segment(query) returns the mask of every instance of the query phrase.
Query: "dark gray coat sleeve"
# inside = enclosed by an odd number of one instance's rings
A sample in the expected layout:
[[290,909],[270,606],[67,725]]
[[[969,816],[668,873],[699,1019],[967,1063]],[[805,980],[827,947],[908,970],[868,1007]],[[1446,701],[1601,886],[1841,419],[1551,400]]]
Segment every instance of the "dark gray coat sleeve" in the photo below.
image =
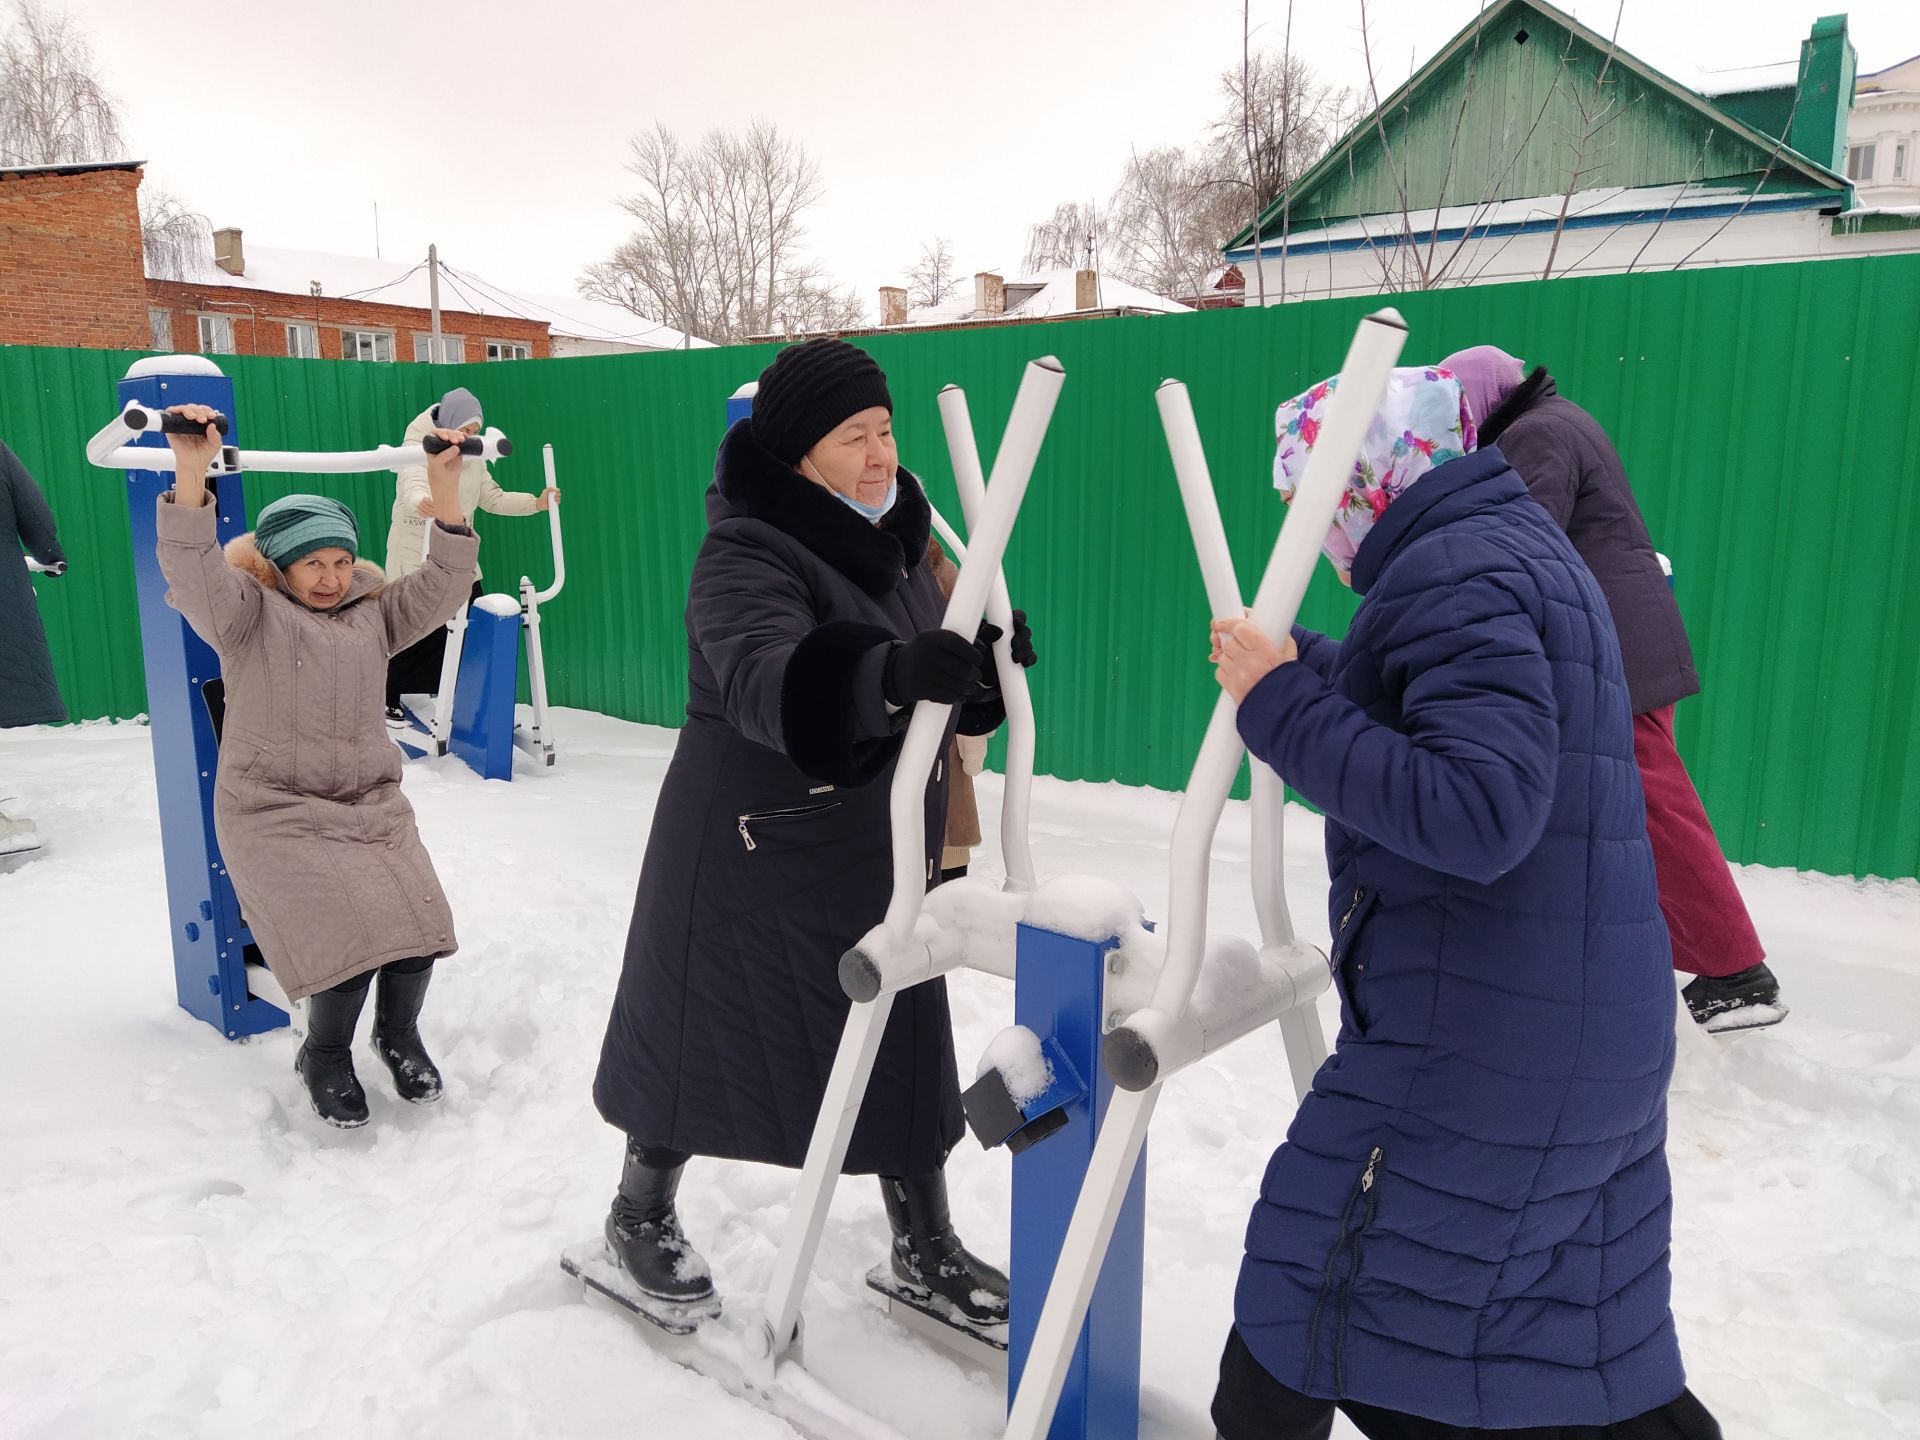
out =
[[19,459],[7,446],[0,442],[0,478],[10,491],[19,540],[26,552],[42,565],[63,565],[67,559],[58,541],[53,513],[41,490]]
[[886,651],[897,638],[882,626],[844,620],[816,623],[813,599],[804,579],[772,548],[753,538],[721,531],[710,532],[695,563],[687,612],[689,637],[715,675],[724,719],[749,740],[787,755],[807,775],[832,784],[861,784],[881,773],[896,747],[907,713],[889,716],[878,683]]

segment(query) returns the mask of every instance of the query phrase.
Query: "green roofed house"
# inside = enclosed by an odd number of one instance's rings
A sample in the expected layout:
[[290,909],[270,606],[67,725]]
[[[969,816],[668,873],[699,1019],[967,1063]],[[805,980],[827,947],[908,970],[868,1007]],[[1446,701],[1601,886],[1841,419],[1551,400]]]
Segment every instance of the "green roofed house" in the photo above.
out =
[[1659,72],[1555,7],[1535,0],[1496,0],[1402,86],[1353,128],[1259,220],[1225,246],[1225,257],[1247,271],[1246,297],[1280,301],[1689,266],[1766,263],[1920,250],[1920,216],[1862,209],[1847,175],[1849,115],[1855,102],[1856,59],[1844,15],[1817,20],[1795,63],[1742,91],[1712,98]]

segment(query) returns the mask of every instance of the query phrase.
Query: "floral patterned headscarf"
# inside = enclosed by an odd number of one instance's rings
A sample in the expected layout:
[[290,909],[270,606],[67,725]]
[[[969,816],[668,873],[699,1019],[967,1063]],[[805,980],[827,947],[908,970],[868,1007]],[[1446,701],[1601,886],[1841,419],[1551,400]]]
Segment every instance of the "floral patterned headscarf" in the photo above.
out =
[[[1396,368],[1364,442],[1322,550],[1339,570],[1351,572],[1358,547],[1388,506],[1427,471],[1476,449],[1476,429],[1458,380],[1448,371],[1433,366]],[[1276,413],[1275,486],[1290,502],[1321,430],[1328,399],[1339,383],[1336,376],[1281,404]]]

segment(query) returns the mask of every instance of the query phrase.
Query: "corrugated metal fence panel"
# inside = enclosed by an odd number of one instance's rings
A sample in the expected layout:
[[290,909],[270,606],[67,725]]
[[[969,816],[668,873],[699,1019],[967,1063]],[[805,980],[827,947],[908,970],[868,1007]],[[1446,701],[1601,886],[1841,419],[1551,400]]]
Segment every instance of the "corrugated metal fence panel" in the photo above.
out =
[[[1842,873],[1920,874],[1920,767],[1911,754],[1920,715],[1920,578],[1920,256],[1490,287],[1397,297],[1413,331],[1409,361],[1487,340],[1544,365],[1615,434],[1658,543],[1673,559],[1706,695],[1679,710],[1680,741],[1733,857]],[[1206,658],[1206,609],[1152,396],[1164,376],[1188,382],[1244,588],[1250,592],[1282,515],[1270,482],[1272,406],[1337,367],[1366,301],[1339,300],[1275,309],[879,337],[864,341],[890,374],[903,457],[952,519],[958,516],[935,395],[947,382],[965,386],[989,469],[1026,360],[1057,353],[1069,375],[1007,562],[1014,597],[1032,613],[1043,663],[1034,673],[1042,770],[1065,777],[1182,787],[1215,692]],[[772,347],[443,368],[233,360],[247,442],[293,448],[390,440],[445,384],[468,383],[521,448],[495,472],[510,489],[538,487],[542,441],[554,443],[568,520],[569,580],[544,632],[554,701],[656,723],[678,723],[685,695],[684,597],[726,395],[765,365]],[[77,714],[130,713],[140,685],[122,508],[109,477],[82,475],[78,442],[98,424],[127,356],[0,349],[0,429],[47,484],[81,571],[43,591],[64,686]],[[545,522],[482,517],[489,590],[550,574]],[[382,551],[392,480],[373,476],[350,482],[376,557]],[[1354,601],[1324,572],[1309,591],[1305,620],[1339,631]],[[298,483],[269,476],[253,481],[255,504]]]

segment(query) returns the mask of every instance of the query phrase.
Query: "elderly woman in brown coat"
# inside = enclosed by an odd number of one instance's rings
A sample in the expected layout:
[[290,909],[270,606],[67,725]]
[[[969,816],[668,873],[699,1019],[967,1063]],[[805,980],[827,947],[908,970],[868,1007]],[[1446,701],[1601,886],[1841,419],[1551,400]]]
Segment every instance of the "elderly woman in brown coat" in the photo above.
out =
[[189,405],[174,411],[209,427],[204,435],[167,436],[176,457],[175,485],[158,506],[158,557],[172,603],[220,657],[226,702],[215,794],[216,833],[247,922],[272,972],[292,999],[309,999],[308,1034],[295,1063],[317,1114],[333,1125],[351,1129],[368,1121],[367,1098],[354,1072],[349,1047],[375,971],[381,976],[372,1038],[403,1099],[422,1104],[439,1099],[442,1079],[420,1040],[417,1022],[434,961],[458,948],[448,905],[400,787],[401,756],[386,733],[383,712],[387,658],[448,620],[470,591],[479,546],[459,507],[460,434],[441,432],[451,444],[428,467],[437,526],[425,565],[393,583],[358,555],[358,529],[351,511],[324,496],[290,495],[262,509],[253,532],[220,548],[204,478],[220,442],[207,407]]

